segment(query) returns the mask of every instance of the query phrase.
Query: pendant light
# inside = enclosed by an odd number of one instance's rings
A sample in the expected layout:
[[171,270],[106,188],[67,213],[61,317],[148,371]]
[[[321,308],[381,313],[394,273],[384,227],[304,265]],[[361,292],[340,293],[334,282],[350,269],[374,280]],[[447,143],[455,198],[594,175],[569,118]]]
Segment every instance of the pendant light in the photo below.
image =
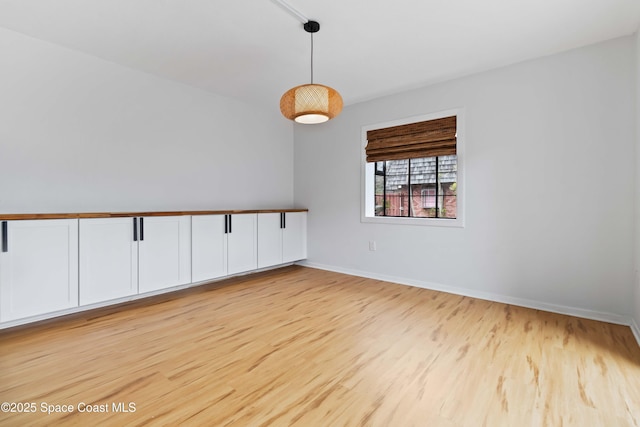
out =
[[318,32],[320,28],[319,22],[313,21],[309,21],[304,24],[304,30],[311,34],[311,83],[298,86],[287,91],[282,97],[280,101],[280,108],[283,115],[288,119],[305,124],[315,124],[325,122],[335,117],[341,112],[343,105],[342,98],[338,92],[332,88],[327,86],[313,83],[313,33]]

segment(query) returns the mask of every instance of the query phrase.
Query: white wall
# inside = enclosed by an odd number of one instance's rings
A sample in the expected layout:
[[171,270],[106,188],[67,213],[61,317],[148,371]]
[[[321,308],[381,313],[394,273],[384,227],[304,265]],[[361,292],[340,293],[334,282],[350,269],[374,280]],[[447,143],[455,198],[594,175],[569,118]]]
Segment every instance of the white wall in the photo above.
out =
[[[632,312],[635,140],[634,97],[634,38],[627,37],[348,107],[337,119],[317,127],[295,126],[295,203],[309,208],[309,264],[334,269],[508,301],[580,313],[588,316],[624,321]],[[450,109],[464,106],[466,117],[466,228],[429,227],[360,223],[361,126]],[[369,240],[377,241],[377,252],[368,251]]]
[[0,213],[256,208],[289,207],[293,201],[293,126],[280,116],[277,105],[271,110],[256,108],[35,39],[0,28]]

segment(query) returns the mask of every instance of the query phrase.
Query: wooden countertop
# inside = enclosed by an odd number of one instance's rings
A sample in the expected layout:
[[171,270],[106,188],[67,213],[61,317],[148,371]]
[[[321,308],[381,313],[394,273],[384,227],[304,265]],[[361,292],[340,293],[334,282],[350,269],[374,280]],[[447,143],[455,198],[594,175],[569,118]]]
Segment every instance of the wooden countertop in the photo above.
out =
[[194,215],[214,215],[237,214],[262,213],[299,212],[307,212],[309,209],[262,209],[260,210],[218,210],[196,211],[180,211],[144,212],[100,212],[78,213],[32,213],[10,214],[0,214],[0,221],[17,220],[52,219],[98,218],[136,217],[171,216]]

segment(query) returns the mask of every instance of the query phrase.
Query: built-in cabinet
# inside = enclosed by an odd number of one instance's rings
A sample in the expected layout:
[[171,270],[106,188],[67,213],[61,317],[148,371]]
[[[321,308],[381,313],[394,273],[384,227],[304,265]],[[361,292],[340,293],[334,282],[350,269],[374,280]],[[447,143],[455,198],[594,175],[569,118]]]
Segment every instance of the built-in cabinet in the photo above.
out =
[[25,220],[1,222],[2,244],[0,255],[0,321],[4,322],[48,313],[78,306],[78,219],[57,219],[55,220]]
[[256,234],[257,228],[257,214],[233,214],[228,216],[227,238],[228,268],[228,275],[236,274],[257,269],[257,238]]
[[123,301],[145,294],[270,267],[306,258],[306,212],[258,213],[254,212],[223,214],[124,216],[103,217],[99,216],[68,219],[25,219],[1,221],[0,284],[0,323],[12,324],[21,319],[50,317],[56,313],[78,311],[83,306]]
[[273,265],[277,265],[282,263],[282,213],[263,213],[258,216],[258,267],[262,268]]
[[257,247],[256,242],[257,214],[229,214],[227,215],[201,215],[192,217],[192,274],[194,282],[209,280],[229,275],[237,274],[257,269]]
[[227,220],[227,215],[201,215],[192,217],[192,278],[194,282],[199,282],[227,276],[227,238],[226,234]]
[[168,288],[189,283],[191,282],[191,216],[163,216],[159,217],[139,217],[138,251],[139,269],[139,294]]
[[80,284],[80,305],[86,305],[138,294],[138,243],[135,235],[138,231],[133,229],[137,218],[124,218],[101,218],[81,219],[79,224],[80,230],[80,260],[79,264]]
[[85,305],[163,289],[192,282],[190,260],[191,243],[190,216],[162,216],[160,217],[94,218],[80,220],[80,304]]
[[284,263],[288,263],[306,258],[306,222],[307,216],[306,212],[280,212],[278,213],[264,213],[258,214],[258,268],[263,268]]
[[307,212],[283,212],[283,225],[282,229],[283,233],[283,263],[288,263],[301,260],[307,258]]

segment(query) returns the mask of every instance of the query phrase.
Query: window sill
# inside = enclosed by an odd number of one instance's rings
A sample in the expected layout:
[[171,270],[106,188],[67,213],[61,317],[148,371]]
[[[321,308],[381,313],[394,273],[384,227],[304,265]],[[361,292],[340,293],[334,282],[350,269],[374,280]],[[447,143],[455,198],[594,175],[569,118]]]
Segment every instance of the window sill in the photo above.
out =
[[393,217],[371,216],[361,216],[361,223],[393,224],[400,225],[413,225],[422,226],[464,228],[464,224],[461,218],[453,219],[422,218],[408,217]]

